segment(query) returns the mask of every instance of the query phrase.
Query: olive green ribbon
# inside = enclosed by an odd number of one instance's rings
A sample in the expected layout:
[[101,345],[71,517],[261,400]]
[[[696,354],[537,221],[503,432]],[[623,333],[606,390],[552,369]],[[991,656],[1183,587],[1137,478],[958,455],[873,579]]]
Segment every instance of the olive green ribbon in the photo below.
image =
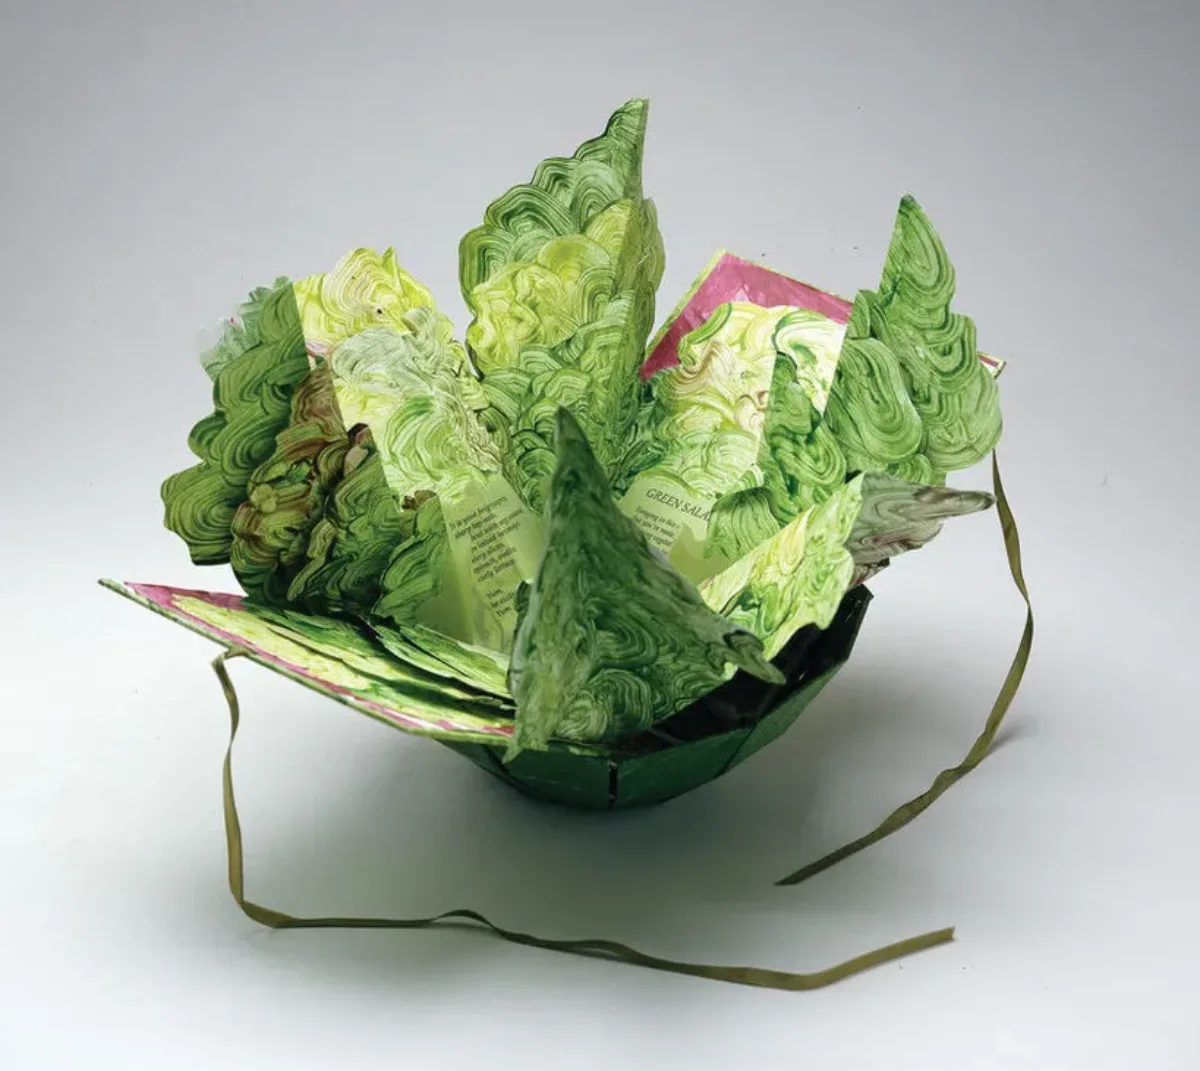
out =
[[796,973],[752,967],[713,966],[680,962],[649,955],[619,943],[600,939],[555,940],[502,928],[476,911],[462,908],[427,917],[401,919],[356,917],[296,917],[263,906],[246,898],[244,890],[244,861],[241,829],[232,784],[232,749],[240,721],[240,704],[226,665],[229,660],[246,655],[247,651],[234,647],[218,656],[213,663],[229,706],[231,733],[223,771],[223,791],[228,860],[228,881],[233,898],[245,914],[254,921],[274,929],[352,928],[359,929],[420,929],[442,924],[471,924],[508,941],[527,946],[597,958],[606,958],[657,970],[746,985],[793,991],[819,988],[881,964],[951,940],[953,929],[944,929],[903,940],[826,969],[808,973]]
[[[619,962],[667,972],[744,985],[788,991],[811,990],[827,986],[874,967],[953,940],[954,928],[948,927],[896,942],[822,970],[799,973],[762,968],[695,964],[648,955],[624,944],[602,939],[548,939],[500,927],[475,910],[460,908],[432,916],[413,918],[328,917],[298,917],[268,908],[246,898],[244,887],[244,859],[241,828],[233,789],[232,752],[240,722],[240,705],[226,662],[249,653],[235,646],[221,653],[212,663],[229,707],[231,731],[223,767],[223,795],[228,861],[228,883],[235,902],[250,919],[271,929],[419,929],[446,925],[472,928],[520,945]],[[1020,647],[984,731],[962,764],[941,774],[929,791],[894,812],[875,831],[777,883],[793,885],[883,838],[921,813],[942,792],[980,762],[988,750],[1024,672],[1032,640],[1032,612],[1031,608]],[[1022,574],[1016,528],[1000,483],[998,469],[993,458],[993,475],[1009,561],[1015,582],[1029,606]]]
[[997,733],[1019,687],[1027,667],[1034,634],[1034,616],[1023,572],[1018,530],[1002,484],[996,454],[992,453],[992,468],[994,491],[1011,576],[1027,607],[1026,620],[1022,636],[1008,672],[981,732],[961,763],[940,773],[925,792],[897,808],[872,831],[794,872],[776,883],[781,886],[798,884],[885,838],[918,817],[949,788],[978,766],[990,752]]

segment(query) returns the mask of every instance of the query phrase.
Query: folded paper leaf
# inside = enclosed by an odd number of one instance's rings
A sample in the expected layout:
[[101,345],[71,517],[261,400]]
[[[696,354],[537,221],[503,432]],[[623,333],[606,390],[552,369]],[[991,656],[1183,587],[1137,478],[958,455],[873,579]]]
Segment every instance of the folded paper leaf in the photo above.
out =
[[701,584],[700,592],[710,608],[756,635],[763,642],[766,658],[774,658],[797,631],[810,624],[823,629],[829,625],[854,577],[854,560],[846,545],[862,507],[862,475],[844,484],[824,503],[809,509],[727,569]]
[[[105,586],[170,619],[225,646],[245,650],[254,661],[358,711],[403,731],[436,739],[505,746],[513,731],[512,702],[461,680],[453,682],[403,658],[379,642],[365,648],[352,623],[308,615],[282,620],[277,609],[256,605],[236,596],[143,584],[125,584],[105,580]],[[306,623],[297,629],[299,618]]]
[[382,254],[361,247],[344,256],[331,272],[314,275],[295,283],[295,296],[308,351],[314,357],[327,356],[335,346],[369,328],[383,326],[403,331],[407,329],[406,318],[415,308],[434,308],[432,294],[399,265],[394,250],[388,249]]
[[556,465],[547,508],[547,544],[536,578],[530,587],[515,640],[510,671],[510,689],[517,703],[516,730],[509,758],[526,748],[544,748],[552,737],[590,742],[618,740],[678,711],[725,680],[732,665],[772,682],[783,678],[764,658],[757,638],[708,609],[694,587],[659,556],[637,525],[617,509],[604,473],[569,409],[559,410]]
[[271,287],[257,287],[239,308],[236,314],[224,321],[215,344],[201,354],[201,365],[213,380],[225,365],[259,344],[261,337],[259,326],[262,311],[274,292],[289,285],[291,280],[279,276]]
[[788,308],[778,317],[772,339],[774,363],[757,463],[762,485],[725,494],[713,507],[705,549],[705,557],[734,563],[808,508],[824,501],[846,482],[846,459],[822,414],[828,402],[828,393],[842,344],[844,326],[812,310]]
[[995,378],[977,361],[975,323],[950,309],[956,286],[955,273],[941,241],[925,213],[910,195],[901,201],[878,291],[863,291],[862,306],[848,328],[851,335],[879,340],[894,354],[904,374],[912,406],[919,415],[923,432],[919,453],[927,460],[929,472],[917,474],[913,469],[895,474],[939,484],[945,473],[967,468],[983,460],[998,442],[1003,427]]
[[284,282],[265,297],[257,290],[250,301],[255,309],[253,330],[244,339],[248,346],[238,354],[231,345],[221,357],[209,358],[208,368],[213,371],[213,412],[195,425],[187,441],[200,463],[167,479],[161,489],[166,526],[183,539],[195,564],[219,564],[229,562],[233,538],[231,526],[235,511],[246,500],[251,476],[270,457],[276,446],[275,437],[289,422],[292,392],[310,371],[292,285]]
[[507,656],[487,649],[467,644],[421,624],[410,624],[392,628],[376,623],[372,629],[380,643],[395,656],[434,675],[468,684],[476,690],[506,699],[510,698],[507,681],[509,661]]
[[989,509],[995,500],[987,493],[908,483],[885,473],[861,473],[722,571],[700,584],[700,592],[711,608],[753,632],[763,641],[766,657],[774,659],[796,633],[805,626],[827,627],[848,589],[872,575],[899,554],[921,548],[936,536],[944,520]]
[[728,303],[680,343],[680,364],[650,380],[653,400],[647,417],[659,446],[657,460],[634,477],[620,507],[649,532],[655,545],[691,580],[697,581],[717,570],[721,564],[706,559],[705,548],[713,506],[724,494],[758,485],[762,479],[757,463],[775,364],[774,332],[784,310],[764,309],[745,303]]
[[352,442],[340,417],[329,366],[323,360],[308,372],[292,394],[290,421],[276,436],[276,447],[271,457],[252,473],[246,487],[246,499],[237,507],[232,520],[231,562],[235,575],[246,592],[265,602],[283,604],[291,603],[290,590],[295,577],[307,564],[307,551],[313,527],[320,520],[326,501],[343,476]]
[[919,453],[924,437],[923,423],[909,396],[901,365],[889,348],[877,339],[847,337],[841,351],[834,388],[829,399],[825,419],[846,460],[847,471],[857,472],[913,470],[913,476],[932,476],[932,468]]
[[923,547],[938,534],[944,520],[987,510],[995,504],[994,496],[986,492],[957,490],[945,487],[914,484],[880,473],[868,473],[863,476],[862,508],[855,520],[846,545],[857,567],[869,569],[880,566],[899,554]]
[[[390,595],[398,585],[392,563],[413,538],[421,525],[420,496],[401,501],[388,485],[378,451],[368,428],[362,425],[349,434],[340,477],[324,500],[322,511],[308,535],[304,564],[294,576],[287,592],[287,603],[314,611],[366,615],[381,600],[385,584]],[[426,578],[427,587],[432,587],[437,577],[430,573]]]
[[554,427],[558,406],[570,406],[610,479],[627,478],[646,447],[647,430],[639,422],[643,392],[639,374],[654,315],[655,294],[665,266],[654,206],[642,192],[642,161],[648,103],[634,99],[615,112],[602,135],[583,144],[572,157],[543,160],[529,183],[513,187],[488,207],[484,224],[464,237],[460,246],[460,274],[464,297],[474,318],[465,336],[492,407],[486,418],[500,445],[505,474],[521,498],[535,513],[543,511],[548,480],[554,466]]

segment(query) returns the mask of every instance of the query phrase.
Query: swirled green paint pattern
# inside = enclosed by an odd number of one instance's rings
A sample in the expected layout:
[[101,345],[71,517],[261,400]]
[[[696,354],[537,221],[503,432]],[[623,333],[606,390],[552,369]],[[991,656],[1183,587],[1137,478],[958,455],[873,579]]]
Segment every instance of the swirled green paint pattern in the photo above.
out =
[[902,198],[878,287],[848,303],[772,274],[726,258],[663,330],[648,372],[642,374],[665,257],[655,207],[641,187],[648,102],[634,99],[569,157],[551,157],[493,202],[459,247],[460,284],[471,318],[461,343],[431,294],[388,250],[353,249],[328,272],[255,289],[201,358],[213,386],[213,412],[194,426],[188,443],[199,462],[162,485],[165,520],[198,563],[230,562],[250,601],[242,607],[180,593],[173,612],[247,637],[291,666],[306,666],[361,705],[406,701],[415,718],[464,717],[475,733],[496,733],[494,717],[515,717],[510,755],[559,741],[606,743],[637,733],[705,694],[740,669],[772,680],[773,659],[800,628],[827,626],[850,586],[935,537],[945,519],[990,507],[990,494],[945,488],[948,474],[979,462],[1002,431],[996,379],[977,353],[974,323],[951,308],[956,277],[941,241],[915,199]]
[[516,731],[509,759],[525,748],[544,748],[552,737],[584,741],[614,741],[648,727],[714,689],[738,666],[764,679],[779,682],[784,678],[762,655],[762,644],[753,632],[712,611],[689,582],[656,554],[640,528],[616,507],[607,478],[574,417],[564,408],[558,411],[557,464],[548,493],[546,549],[521,618],[512,654],[509,684],[517,705]]

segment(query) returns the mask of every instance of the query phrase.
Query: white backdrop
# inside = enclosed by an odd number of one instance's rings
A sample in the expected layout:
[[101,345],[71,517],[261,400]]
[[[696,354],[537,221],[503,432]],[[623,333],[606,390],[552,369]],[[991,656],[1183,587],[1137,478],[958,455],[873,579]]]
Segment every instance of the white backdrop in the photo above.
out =
[[[343,1068],[376,1061],[426,1068],[734,1068],[766,1064],[827,1069],[1182,1069],[1200,1067],[1198,861],[1196,578],[1188,553],[1197,515],[1190,462],[1199,444],[1191,339],[1200,257],[1197,7],[1192,3],[629,3],[76,3],[7,2],[0,17],[0,293],[4,363],[2,585],[6,618],[0,746],[0,1061],[5,1068]],[[423,913],[464,905],[545,936],[607,936],[664,956],[805,970],[951,922],[957,942],[815,993],[793,995],[732,987],[509,946],[471,932],[268,934],[241,916],[226,893],[218,776],[227,722],[207,643],[97,588],[98,576],[235,590],[228,571],[191,568],[183,545],[161,527],[158,482],[189,462],[185,433],[209,405],[195,337],[256,284],[327,269],[352,245],[389,245],[465,327],[456,276],[456,243],[495,195],[599,130],[612,108],[638,94],[653,99],[645,172],[667,241],[663,314],[719,246],[844,294],[876,282],[899,194],[913,191],[941,230],[985,349],[1005,356],[1003,465],[1022,533],[1040,633],[1003,747],[913,826],[808,884],[776,889],[772,881],[867,828],[967,751],[1006,668],[1023,622],[992,513],[952,523],[934,546],[884,573],[852,663],[785,739],[720,781],[663,808],[607,817],[530,804],[442,748],[397,734],[250,665],[235,665],[248,721],[237,759],[253,897],[294,913]],[[954,482],[988,487],[984,467]]]

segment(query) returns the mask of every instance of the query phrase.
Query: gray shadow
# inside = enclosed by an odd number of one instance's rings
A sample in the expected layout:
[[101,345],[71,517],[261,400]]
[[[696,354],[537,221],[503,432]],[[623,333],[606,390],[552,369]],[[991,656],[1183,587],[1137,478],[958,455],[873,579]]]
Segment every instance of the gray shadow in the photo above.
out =
[[[928,874],[904,863],[905,853],[868,850],[800,886],[777,888],[773,882],[870,828],[906,796],[880,800],[877,811],[862,811],[854,829],[832,819],[839,802],[885,778],[898,755],[917,756],[919,792],[943,766],[960,760],[983,722],[968,724],[953,702],[931,702],[929,678],[914,681],[848,668],[830,684],[785,736],[724,777],[672,802],[615,812],[587,812],[532,800],[436,743],[406,737],[352,756],[356,790],[311,784],[304,813],[287,814],[269,831],[244,807],[247,895],[262,904],[299,915],[411,917],[470,907],[505,927],[557,938],[608,937],[655,955],[705,959],[713,946],[712,917],[726,917],[738,928],[785,913],[798,927],[853,931],[863,916],[925,918],[939,895]],[[353,985],[427,988],[494,961],[499,941],[463,933],[354,931],[270,932],[247,923],[250,945],[281,963],[326,974]],[[157,874],[162,895],[196,895],[198,873],[208,888],[224,865],[220,845],[205,843],[187,855],[189,873]],[[227,897],[198,913],[215,932],[228,930],[233,907]],[[1004,747],[1030,734],[1027,717],[1004,733]],[[310,694],[299,701],[325,706],[326,701]],[[954,788],[935,807],[953,806]],[[243,767],[236,774],[247,782],[254,774]]]

